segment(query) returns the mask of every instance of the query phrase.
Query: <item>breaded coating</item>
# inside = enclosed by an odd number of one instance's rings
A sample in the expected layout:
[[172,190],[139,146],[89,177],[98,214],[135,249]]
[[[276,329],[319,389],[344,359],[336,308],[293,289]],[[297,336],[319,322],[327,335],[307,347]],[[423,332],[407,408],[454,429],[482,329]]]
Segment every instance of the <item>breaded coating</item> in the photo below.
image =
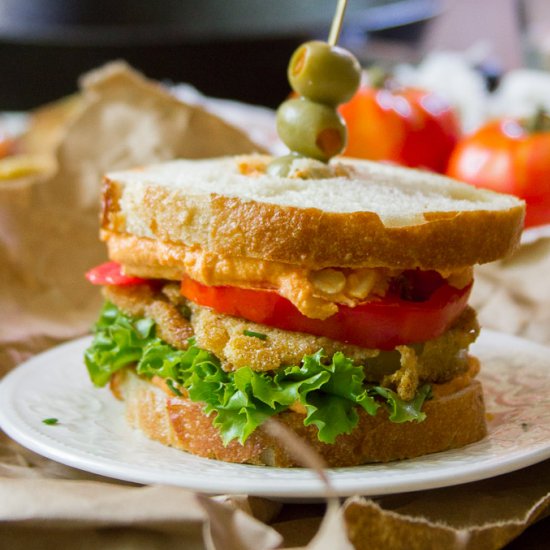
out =
[[235,317],[219,314],[208,308],[199,306],[188,301],[180,294],[178,285],[169,283],[157,291],[146,285],[123,287],[105,287],[105,296],[124,312],[133,316],[153,318],[157,325],[157,335],[171,345],[179,349],[187,349],[187,339],[194,335],[198,346],[216,355],[227,372],[243,367],[264,372],[275,370],[285,365],[299,365],[304,355],[316,353],[321,347],[329,358],[339,350],[356,363],[364,366],[366,381],[380,383],[385,386],[395,389],[402,399],[409,400],[413,398],[419,385],[426,383],[445,383],[466,372],[469,368],[467,348],[477,338],[479,327],[474,310],[467,307],[453,327],[441,336],[424,343],[399,346],[394,350],[386,351],[367,349],[308,334],[282,330],[251,322]]
[[[304,355],[316,353],[321,347],[329,357],[340,350],[358,364],[363,364],[370,358],[378,355],[379,351],[362,348],[307,334],[287,331],[249,322],[239,318],[218,314],[210,309],[190,304],[192,311],[191,322],[195,331],[197,345],[214,353],[221,360],[226,371],[248,366],[256,371],[269,371],[277,369],[282,365],[299,365]],[[245,335],[244,330],[265,335],[265,339]]]
[[464,374],[470,367],[469,357],[467,351],[470,344],[474,342],[480,332],[475,312],[472,308],[467,307],[452,328],[438,338],[419,344],[414,344],[410,346],[400,346],[396,348],[400,355],[400,368],[391,375],[384,377],[382,383],[386,386],[395,387],[400,397],[405,400],[411,400],[414,396],[420,381],[427,381],[437,383],[445,383],[459,375]]
[[[480,329],[475,310],[468,306],[457,320],[451,329],[439,337],[421,344],[417,344],[413,346],[420,360],[419,367],[419,376],[424,379],[428,379],[434,382],[443,383],[460,373],[466,372],[468,364],[467,348],[477,339]],[[457,371],[457,364],[461,364],[463,368]]]
[[195,333],[188,319],[183,316],[178,306],[174,305],[161,293],[152,289],[149,285],[134,285],[126,287],[108,286],[104,287],[104,296],[126,314],[138,317],[148,317],[156,322],[156,335],[169,344],[179,349],[187,349],[187,340]]
[[420,378],[419,373],[419,361],[414,349],[408,346],[398,346],[397,349],[400,354],[400,363],[401,367],[391,375],[387,376],[383,379],[384,385],[388,386],[395,387],[398,394],[401,398],[408,401],[413,399],[416,393],[419,383]]

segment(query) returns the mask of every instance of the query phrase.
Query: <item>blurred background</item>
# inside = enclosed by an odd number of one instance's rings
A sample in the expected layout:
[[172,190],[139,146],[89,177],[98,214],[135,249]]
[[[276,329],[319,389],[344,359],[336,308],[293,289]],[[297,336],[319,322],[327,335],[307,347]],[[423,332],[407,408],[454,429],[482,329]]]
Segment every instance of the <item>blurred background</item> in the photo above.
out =
[[[207,95],[274,107],[287,95],[286,66],[290,55],[297,45],[308,38],[326,38],[337,0],[174,0],[0,0],[0,65],[2,69],[0,92],[0,110],[25,110],[73,92],[79,75],[112,59],[122,58],[151,78],[171,82],[188,82]],[[486,46],[486,68],[494,73],[519,66],[524,62],[524,41],[535,4],[550,4],[545,0],[350,0],[341,42],[355,53],[366,66],[373,60],[383,64],[419,61],[426,52],[436,49],[464,49],[481,40]],[[549,27],[536,31],[544,36]]]

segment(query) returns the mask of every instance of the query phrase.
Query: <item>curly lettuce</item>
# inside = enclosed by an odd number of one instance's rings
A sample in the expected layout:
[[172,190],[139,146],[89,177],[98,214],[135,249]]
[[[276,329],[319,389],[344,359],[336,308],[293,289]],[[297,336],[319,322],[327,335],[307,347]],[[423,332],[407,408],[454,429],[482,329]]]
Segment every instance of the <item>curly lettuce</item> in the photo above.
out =
[[156,336],[154,323],[151,319],[134,318],[123,313],[114,305],[107,301],[95,326],[93,342],[85,352],[85,362],[92,382],[97,386],[104,386],[115,372],[134,364],[139,375],[150,378],[156,375],[166,380],[168,387],[177,395],[181,395],[183,389],[191,400],[204,403],[205,414],[216,413],[213,421],[226,445],[235,439],[243,443],[265,420],[297,403],[302,404],[306,412],[304,424],[317,426],[319,441],[333,444],[338,435],[350,433],[358,423],[358,406],[373,416],[381,406],[387,408],[391,422],[422,421],[426,415],[421,411],[424,401],[430,397],[430,385],[421,386],[412,401],[403,401],[392,389],[365,383],[364,367],[356,365],[340,351],[328,358],[321,349],[313,355],[305,355],[299,365],[282,367],[271,373],[257,372],[246,366],[231,372],[224,372],[216,355],[198,347],[192,337],[186,350],[177,350]]

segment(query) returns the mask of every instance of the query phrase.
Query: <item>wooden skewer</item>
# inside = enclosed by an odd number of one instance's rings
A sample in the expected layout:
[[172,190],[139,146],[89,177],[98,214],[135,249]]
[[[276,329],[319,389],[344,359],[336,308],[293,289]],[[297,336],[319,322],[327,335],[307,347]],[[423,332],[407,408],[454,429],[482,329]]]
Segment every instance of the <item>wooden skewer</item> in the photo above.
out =
[[338,2],[334,18],[333,19],[329,35],[328,42],[331,46],[335,46],[338,41],[342,25],[345,12],[347,5],[347,0],[338,0]]

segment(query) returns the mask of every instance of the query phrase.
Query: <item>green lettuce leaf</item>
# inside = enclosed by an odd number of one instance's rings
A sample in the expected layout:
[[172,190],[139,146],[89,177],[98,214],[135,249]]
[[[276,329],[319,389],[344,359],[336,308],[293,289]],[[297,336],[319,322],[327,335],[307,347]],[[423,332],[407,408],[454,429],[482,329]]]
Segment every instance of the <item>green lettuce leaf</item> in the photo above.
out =
[[85,362],[92,382],[98,386],[106,385],[113,373],[140,359],[147,344],[155,339],[154,334],[154,321],[147,319],[133,319],[123,314],[112,304],[106,303],[101,311],[99,319],[95,326],[95,334],[93,343],[85,352]]
[[191,400],[203,403],[205,414],[215,413],[213,424],[219,429],[224,445],[235,439],[242,443],[270,417],[300,402],[307,412],[303,424],[317,426],[319,441],[333,443],[338,435],[352,432],[358,421],[357,407],[362,407],[369,415],[376,415],[379,407],[386,406],[392,422],[421,421],[426,417],[421,411],[424,401],[430,397],[430,386],[423,386],[412,401],[406,402],[390,389],[365,383],[364,369],[339,351],[329,358],[320,350],[314,354],[304,356],[300,365],[282,367],[273,373],[255,372],[247,366],[232,372],[224,372],[216,355],[197,347],[193,338],[188,341],[189,347],[185,350],[177,350],[156,336],[154,322],[148,319],[138,319],[125,315],[111,303],[106,303],[96,324],[93,342],[85,353],[85,360],[91,380],[98,386],[104,386],[116,370],[135,364],[137,374],[150,378],[156,375],[167,380],[176,396],[183,388]]
[[431,398],[431,386],[427,384],[419,388],[414,398],[410,401],[405,401],[398,396],[395,392],[388,388],[378,386],[374,386],[370,391],[379,395],[385,399],[389,412],[389,418],[391,422],[400,423],[410,421],[423,421],[426,417],[425,413],[421,411],[423,404],[426,400]]

